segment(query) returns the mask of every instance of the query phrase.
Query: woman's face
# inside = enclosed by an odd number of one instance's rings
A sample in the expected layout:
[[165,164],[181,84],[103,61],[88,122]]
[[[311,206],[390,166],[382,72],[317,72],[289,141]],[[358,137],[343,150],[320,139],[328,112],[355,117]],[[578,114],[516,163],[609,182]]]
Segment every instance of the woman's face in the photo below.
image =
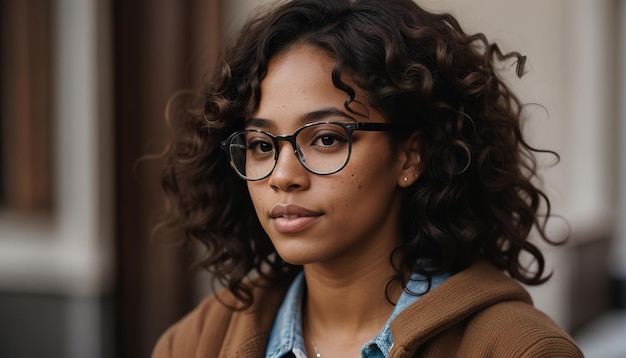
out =
[[[370,260],[383,254],[386,261],[391,251],[399,242],[399,214],[401,202],[402,164],[394,156],[388,135],[383,132],[354,131],[352,151],[349,161],[343,170],[331,175],[316,175],[306,170],[295,155],[291,144],[281,140],[277,163],[271,175],[263,180],[248,182],[249,192],[259,219],[280,256],[289,263],[296,264],[326,263],[343,261]],[[258,110],[246,123],[246,129],[259,129],[275,135],[290,135],[307,123],[326,121],[353,122],[386,122],[385,118],[368,104],[363,92],[344,73],[343,79],[357,91],[356,100],[350,107],[362,115],[351,113],[344,108],[347,94],[333,86],[330,73],[335,61],[324,52],[308,46],[299,46],[270,59],[266,76],[261,83],[261,98]]]

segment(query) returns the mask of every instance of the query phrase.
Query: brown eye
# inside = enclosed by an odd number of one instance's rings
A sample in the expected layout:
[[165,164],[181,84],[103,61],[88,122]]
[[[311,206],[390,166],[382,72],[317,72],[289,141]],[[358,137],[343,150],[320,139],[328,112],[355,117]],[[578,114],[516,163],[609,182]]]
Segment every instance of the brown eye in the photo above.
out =
[[260,152],[267,153],[265,152],[270,152],[273,150],[273,146],[271,143],[264,141],[254,141],[256,142],[249,144],[249,149],[251,149]]

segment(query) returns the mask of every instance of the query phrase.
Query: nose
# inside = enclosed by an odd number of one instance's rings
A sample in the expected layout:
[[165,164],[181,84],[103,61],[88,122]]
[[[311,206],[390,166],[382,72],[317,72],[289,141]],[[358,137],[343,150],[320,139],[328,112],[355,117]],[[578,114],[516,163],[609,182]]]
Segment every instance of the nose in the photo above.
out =
[[279,153],[275,167],[269,178],[268,183],[272,189],[285,191],[302,190],[309,187],[309,173],[300,161],[297,156],[292,145],[288,143],[281,143],[282,145],[279,149]]

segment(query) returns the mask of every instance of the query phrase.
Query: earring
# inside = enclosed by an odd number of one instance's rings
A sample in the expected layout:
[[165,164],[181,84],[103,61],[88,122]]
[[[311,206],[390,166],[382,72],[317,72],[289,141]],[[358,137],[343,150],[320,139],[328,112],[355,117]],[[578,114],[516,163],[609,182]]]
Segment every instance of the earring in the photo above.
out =
[[406,177],[403,178],[404,182],[408,182],[408,178]]

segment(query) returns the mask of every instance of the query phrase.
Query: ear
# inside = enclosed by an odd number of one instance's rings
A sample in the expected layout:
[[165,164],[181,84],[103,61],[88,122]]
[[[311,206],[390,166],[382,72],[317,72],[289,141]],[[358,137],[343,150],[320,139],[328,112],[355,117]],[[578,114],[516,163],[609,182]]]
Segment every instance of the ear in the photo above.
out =
[[426,149],[426,141],[422,131],[418,131],[411,134],[404,142],[399,145],[397,154],[399,170],[399,175],[397,183],[401,187],[407,187],[413,184],[422,174],[424,170],[424,164],[422,160],[424,158]]

